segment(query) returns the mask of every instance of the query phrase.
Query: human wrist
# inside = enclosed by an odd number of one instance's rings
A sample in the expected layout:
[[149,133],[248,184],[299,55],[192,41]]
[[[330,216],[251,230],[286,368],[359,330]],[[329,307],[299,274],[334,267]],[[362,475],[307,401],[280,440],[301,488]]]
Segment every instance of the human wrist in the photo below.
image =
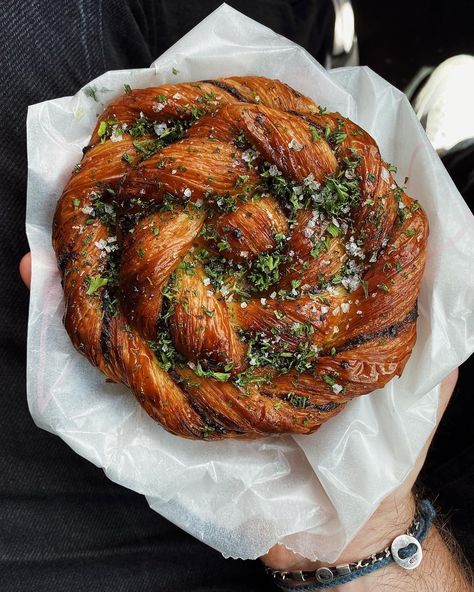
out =
[[416,499],[412,491],[408,491],[403,496],[397,495],[392,495],[385,498],[371,517],[345,548],[335,563],[341,564],[359,560],[378,552],[390,545],[394,538],[405,532],[413,521],[416,511]]
[[[340,556],[333,564],[341,564],[354,562],[378,552],[388,546],[395,537],[406,530],[413,520],[416,506],[415,498],[412,492],[410,490],[390,495],[384,499],[371,517],[343,551]],[[324,562],[309,560],[281,545],[276,545],[265,555],[260,558],[267,567],[283,571],[292,571],[296,570],[313,571],[328,564]]]
[[[469,592],[474,591],[472,571],[464,561],[452,536],[443,531],[443,535],[431,524],[436,512],[429,500],[416,500],[414,495],[400,496],[400,489],[395,496],[386,499],[362,530],[344,550],[340,556],[331,566],[317,561],[311,562],[282,547],[274,548],[263,558],[278,586],[289,592],[329,589],[333,592],[366,592],[396,590],[412,592],[421,588],[434,591]],[[402,549],[393,545],[407,544],[406,537],[400,536],[404,532],[409,535],[410,547],[418,546],[419,551],[410,551],[411,555],[401,554]]]

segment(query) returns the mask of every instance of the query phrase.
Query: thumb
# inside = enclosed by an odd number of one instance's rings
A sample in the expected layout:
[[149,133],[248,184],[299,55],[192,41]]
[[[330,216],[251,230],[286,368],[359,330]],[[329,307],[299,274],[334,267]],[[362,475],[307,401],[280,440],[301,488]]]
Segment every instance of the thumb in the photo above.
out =
[[21,278],[25,284],[29,289],[31,281],[31,253],[26,253],[21,260],[19,266],[19,270]]

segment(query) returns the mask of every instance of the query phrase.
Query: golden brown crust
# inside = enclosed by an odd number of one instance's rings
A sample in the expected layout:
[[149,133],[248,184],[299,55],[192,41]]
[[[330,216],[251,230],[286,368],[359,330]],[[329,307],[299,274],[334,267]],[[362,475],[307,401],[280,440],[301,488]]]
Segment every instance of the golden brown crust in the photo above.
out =
[[62,275],[66,306],[65,325],[75,347],[111,380],[128,385],[148,414],[171,432],[189,438],[219,439],[233,437],[255,438],[274,433],[310,433],[341,410],[351,398],[378,389],[403,370],[416,341],[416,302],[425,262],[428,225],[424,211],[396,183],[370,134],[337,113],[326,113],[313,102],[281,82],[258,77],[230,77],[225,79],[130,90],[108,106],[99,120],[84,155],[59,199],[53,223],[53,243]]

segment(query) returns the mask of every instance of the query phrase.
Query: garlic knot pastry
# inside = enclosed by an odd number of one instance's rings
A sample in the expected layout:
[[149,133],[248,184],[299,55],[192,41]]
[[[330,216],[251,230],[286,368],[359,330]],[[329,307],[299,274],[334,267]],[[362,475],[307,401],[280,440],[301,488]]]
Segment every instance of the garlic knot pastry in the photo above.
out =
[[111,103],[99,119],[81,162],[76,166],[58,202],[53,224],[53,243],[62,277],[65,301],[65,327],[75,347],[110,380],[127,385],[148,414],[169,431],[182,437],[211,440],[237,437],[254,438],[277,433],[310,433],[343,409],[350,399],[382,387],[402,371],[416,342],[416,304],[425,261],[428,224],[422,208],[392,178],[393,167],[384,161],[372,136],[339,113],[330,113],[282,82],[260,77],[232,77],[133,90],[126,84],[123,95]]

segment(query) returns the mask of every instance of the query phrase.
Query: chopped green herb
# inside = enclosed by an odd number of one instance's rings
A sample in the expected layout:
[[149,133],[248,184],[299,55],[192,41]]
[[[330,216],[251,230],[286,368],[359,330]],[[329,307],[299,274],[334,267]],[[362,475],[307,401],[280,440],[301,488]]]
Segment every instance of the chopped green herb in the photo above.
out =
[[127,128],[127,132],[134,138],[139,138],[148,133],[152,133],[153,129],[153,123],[144,116],[140,116],[134,123],[134,124]]
[[93,295],[97,290],[103,286],[107,285],[109,279],[105,278],[104,278],[99,275],[95,276],[89,276],[88,281],[89,279],[89,284],[88,288],[86,292],[87,295]]
[[326,237],[328,238],[316,240],[312,249],[310,253],[313,258],[318,258],[323,251],[324,250],[329,251],[330,245],[330,237]]
[[272,368],[282,373],[286,373],[293,369],[296,373],[311,371],[318,357],[318,352],[317,347],[312,344],[311,332],[304,324],[300,324],[304,326],[296,329],[300,338],[297,344],[293,346],[289,346],[285,341],[278,339],[279,333],[285,330],[284,326],[279,328],[275,327],[272,331],[272,337],[262,333],[242,332],[241,337],[248,347],[246,357],[246,359],[251,367],[247,373],[253,373],[256,368]]
[[245,136],[243,131],[241,130],[238,135],[234,138],[234,143],[237,147],[242,148],[244,148],[246,145],[247,144]]
[[158,332],[156,340],[147,342],[148,344],[156,356],[156,360],[161,369],[168,372],[176,366],[182,364],[184,360],[175,348],[168,330],[162,327]]
[[332,223],[328,226],[327,230],[332,237],[336,237],[340,235],[341,231],[341,229],[333,224]]
[[337,384],[337,380],[336,380],[332,377],[331,376],[326,374],[322,376],[323,380],[330,386],[335,386],[333,385]]
[[339,144],[343,142],[347,137],[347,133],[341,132],[335,132],[333,135],[333,139],[336,144]]
[[250,384],[261,383],[269,383],[269,375],[256,374],[254,370],[251,368],[239,374],[233,379],[233,383],[237,386],[242,388],[243,386],[247,389]]
[[195,374],[200,377],[205,377],[212,378],[219,381],[224,382],[228,381],[231,375],[230,373],[226,372],[218,372],[211,370],[204,370],[201,365],[199,361],[198,361],[194,370]]
[[312,137],[312,141],[315,142],[319,141],[321,138],[321,137],[317,128],[313,126],[310,126],[311,135]]
[[190,276],[194,276],[196,272],[195,269],[195,263],[194,263],[190,261],[181,261],[177,267],[179,269],[183,270],[186,275]]
[[248,183],[250,177],[247,175],[238,175],[236,180],[235,187],[237,188],[242,186]]
[[[104,201],[102,193],[98,191],[94,191],[91,193],[92,201],[92,206],[94,210],[95,217],[99,219],[103,223],[110,227],[115,227],[115,214],[113,204]],[[108,187],[106,184],[100,186],[103,191],[107,191],[109,194]],[[86,222],[86,224],[92,224],[95,220],[90,218]]]
[[265,291],[272,285],[279,281],[280,277],[281,277],[279,267],[283,260],[283,258],[278,248],[271,253],[261,253],[256,259],[251,262],[250,271],[248,277],[253,289],[256,291]]
[[227,240],[223,239],[217,243],[217,247],[220,252],[223,251],[229,250],[230,249],[230,245]]
[[108,125],[106,121],[101,121],[99,125],[98,132],[97,132],[99,136],[101,138],[106,135],[108,127]]
[[300,280],[295,279],[291,280],[291,286],[293,289],[297,289],[300,285],[301,284],[301,280]]
[[346,216],[353,206],[357,204],[360,198],[360,178],[356,171],[357,167],[360,165],[361,159],[357,152],[353,150],[352,154],[353,158],[344,157],[343,165],[338,173],[327,178],[322,188],[311,180],[300,187],[295,183],[289,182],[280,174],[275,174],[271,167],[265,167],[261,174],[265,188],[286,203],[293,214],[301,208],[321,210],[331,217]]
[[198,99],[199,102],[214,102],[216,101],[216,97],[215,93],[211,92],[206,92],[208,93],[205,93],[200,97]]
[[143,142],[137,140],[133,140],[133,145],[136,149],[143,153],[147,158],[157,152],[161,147],[160,143],[150,140]]
[[206,111],[202,109],[200,109],[195,105],[190,105],[192,106],[188,106],[194,121],[198,119],[206,113]]
[[220,213],[224,213],[233,212],[237,210],[237,205],[235,197],[229,194],[221,195],[215,195],[210,191],[206,192],[205,196],[208,201],[212,200],[216,206]]

